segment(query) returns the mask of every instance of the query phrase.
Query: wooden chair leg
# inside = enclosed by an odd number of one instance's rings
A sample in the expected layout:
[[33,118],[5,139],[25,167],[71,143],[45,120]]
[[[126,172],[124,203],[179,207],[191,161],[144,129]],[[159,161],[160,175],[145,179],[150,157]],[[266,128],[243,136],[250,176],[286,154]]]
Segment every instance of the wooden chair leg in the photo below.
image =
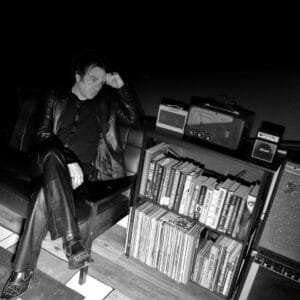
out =
[[81,269],[80,268],[79,280],[79,284],[82,285],[86,282],[88,270],[88,266],[85,267]]

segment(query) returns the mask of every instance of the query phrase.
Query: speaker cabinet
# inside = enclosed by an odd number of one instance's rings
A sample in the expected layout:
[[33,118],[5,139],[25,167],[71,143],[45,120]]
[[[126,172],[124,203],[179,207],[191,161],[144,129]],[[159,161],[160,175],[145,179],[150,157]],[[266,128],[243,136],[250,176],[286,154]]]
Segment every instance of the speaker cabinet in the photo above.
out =
[[300,299],[300,194],[300,164],[290,161],[286,161],[281,170],[270,199],[262,225],[258,229],[258,233],[252,248],[251,257],[248,258],[242,273],[241,279],[235,299],[244,300],[256,300],[260,299],[281,300],[293,300]]
[[299,274],[297,271],[270,259],[257,255],[251,259],[250,263],[249,261],[247,276],[241,288],[235,298],[241,300],[296,300],[300,300],[300,291]]
[[256,247],[259,252],[269,252],[271,256],[276,255],[282,257],[284,261],[289,260],[297,264],[300,264],[300,164],[289,161],[287,161],[283,167],[272,196],[267,211],[264,222],[260,230],[260,236]]

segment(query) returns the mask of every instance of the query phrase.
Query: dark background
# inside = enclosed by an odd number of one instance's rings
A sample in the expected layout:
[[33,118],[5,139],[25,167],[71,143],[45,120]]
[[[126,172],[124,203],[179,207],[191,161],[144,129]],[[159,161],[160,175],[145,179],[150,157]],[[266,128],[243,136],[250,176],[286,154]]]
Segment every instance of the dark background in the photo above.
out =
[[169,97],[189,102],[192,95],[211,97],[220,94],[226,94],[235,98],[238,104],[256,112],[256,118],[252,132],[254,136],[261,121],[265,120],[286,126],[284,140],[299,140],[300,120],[298,116],[300,111],[299,99],[300,95],[298,36],[294,33],[297,28],[292,7],[286,11],[280,6],[275,14],[271,8],[266,9],[245,7],[236,12],[228,7],[224,10],[213,8],[208,10],[202,7],[187,7],[173,4],[164,8],[154,3],[132,9],[115,3],[110,7],[88,7],[81,3],[76,11],[47,4],[31,10],[27,7],[7,12],[11,16],[1,24],[2,69],[1,126],[13,124],[17,107],[17,93],[20,88],[40,88],[45,89],[59,85],[71,85],[74,79],[70,77],[69,69],[72,56],[82,49],[95,48],[102,51],[112,64],[113,68],[132,81],[136,89],[146,113],[155,116],[162,97]]

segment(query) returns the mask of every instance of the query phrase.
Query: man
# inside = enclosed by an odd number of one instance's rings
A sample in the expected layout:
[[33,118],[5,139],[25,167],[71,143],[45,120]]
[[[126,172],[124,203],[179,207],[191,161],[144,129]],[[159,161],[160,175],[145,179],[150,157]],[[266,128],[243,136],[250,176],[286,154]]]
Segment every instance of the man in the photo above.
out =
[[134,123],[143,117],[142,109],[137,98],[118,73],[107,73],[104,63],[95,51],[89,51],[78,56],[73,62],[73,73],[75,77],[75,82],[70,91],[53,91],[48,94],[42,113],[42,120],[36,135],[37,146],[32,153],[33,169],[34,177],[38,178],[41,184],[36,186],[33,196],[33,207],[31,213],[26,220],[25,228],[18,246],[13,266],[13,271],[2,292],[1,299],[12,299],[21,295],[27,290],[34,271],[41,248],[42,241],[49,230],[52,240],[62,237],[64,251],[68,260],[69,269],[80,269],[89,263],[89,252],[81,241],[79,229],[74,216],[74,207],[73,190],[80,186],[84,180],[107,180],[124,176],[123,154],[120,144],[117,125],[119,121]]

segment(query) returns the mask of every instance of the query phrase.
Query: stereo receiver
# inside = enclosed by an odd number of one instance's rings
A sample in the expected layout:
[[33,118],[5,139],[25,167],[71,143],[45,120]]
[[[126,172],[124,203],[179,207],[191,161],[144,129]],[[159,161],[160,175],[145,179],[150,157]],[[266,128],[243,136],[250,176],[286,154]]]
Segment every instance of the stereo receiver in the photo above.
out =
[[204,141],[208,143],[223,147],[232,150],[237,150],[240,145],[240,142],[243,137],[249,136],[255,113],[242,108],[236,104],[232,105],[222,103],[214,99],[208,98],[192,97],[187,120],[184,132],[185,136]]

